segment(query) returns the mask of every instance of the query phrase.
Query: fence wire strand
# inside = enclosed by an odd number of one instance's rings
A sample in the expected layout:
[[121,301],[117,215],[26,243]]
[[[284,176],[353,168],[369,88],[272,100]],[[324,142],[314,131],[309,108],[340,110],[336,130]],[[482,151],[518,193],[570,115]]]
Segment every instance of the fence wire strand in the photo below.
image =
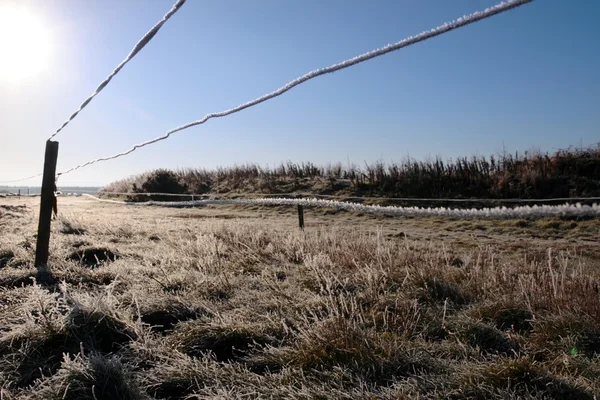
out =
[[[496,199],[492,198],[417,198],[395,197],[372,197],[328,195],[298,192],[289,192],[287,193],[275,193],[271,194],[267,193],[237,193],[226,194],[229,196],[248,196],[279,197],[283,196],[290,197],[317,198],[347,200],[374,201],[394,201],[417,202],[445,202],[468,203],[472,202],[479,203],[535,203],[558,202],[600,201],[600,197],[572,197],[550,198],[525,199],[517,198],[500,198]],[[185,197],[198,198],[214,196],[216,194],[206,193],[202,194],[198,193],[194,194],[187,193],[183,194],[151,192],[113,192],[100,190],[96,194],[100,196],[144,196]]]
[[482,11],[478,11],[419,34],[371,51],[325,68],[314,70],[292,81],[272,92],[245,103],[224,111],[208,114],[199,120],[191,122],[168,131],[164,135],[133,146],[131,149],[114,155],[95,159],[76,166],[58,174],[63,175],[95,163],[115,159],[127,155],[138,149],[166,139],[175,133],[206,122],[212,118],[225,117],[279,96],[307,81],[322,75],[333,73],[368,60],[372,59],[434,37],[510,10],[533,1],[534,0],[507,0]]
[[73,113],[50,137],[48,140],[51,140],[77,116],[91,101],[100,91],[104,89],[116,74],[145,47],[161,28],[168,19],[172,16],[182,7],[186,0],[178,0],[164,17],[146,33],[138,43],[134,47],[129,54],[96,89],[93,94],[86,99],[80,106],[78,110]]
[[244,205],[287,206],[300,205],[310,207],[332,208],[341,209],[348,211],[398,216],[429,217],[434,216],[467,219],[498,219],[535,218],[563,216],[582,217],[600,217],[600,210],[599,204],[587,205],[575,204],[531,206],[527,205],[510,208],[505,207],[460,209],[441,207],[432,208],[367,205],[356,203],[313,198],[309,199],[272,198],[250,199],[204,200],[165,202],[160,201],[136,202],[131,202],[103,199],[84,193],[83,196],[102,202],[131,206],[155,206],[180,208],[185,207],[193,207],[209,205]]
[[36,175],[35,175],[24,178],[21,178],[16,180],[0,181],[2,183],[13,183],[20,182],[40,177],[44,174],[41,173]]

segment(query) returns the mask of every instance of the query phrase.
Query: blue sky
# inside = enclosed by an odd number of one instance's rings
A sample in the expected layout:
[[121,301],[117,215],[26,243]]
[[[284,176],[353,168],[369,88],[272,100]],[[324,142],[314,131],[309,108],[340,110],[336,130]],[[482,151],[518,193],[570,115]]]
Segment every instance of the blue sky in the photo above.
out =
[[[598,50],[600,3],[593,0],[537,0],[523,7],[330,75],[307,82],[280,97],[244,111],[173,135],[170,139],[142,149],[126,157],[87,167],[61,178],[60,184],[99,185],[154,168],[202,167],[209,168],[249,162],[272,166],[283,161],[348,162],[400,161],[408,155],[417,159],[439,156],[449,158],[539,149],[546,152],[572,145],[588,145],[600,142],[600,54]],[[59,171],[86,161],[126,150],[136,143],[162,135],[166,130],[257,97],[315,68],[327,66],[495,4],[494,0],[380,0],[376,1],[322,0],[291,1],[283,0],[189,0],[152,41],[56,139],[60,142]],[[0,182],[41,172],[45,141],[128,53],[134,44],[174,3],[164,0],[25,0],[48,29],[52,45],[42,73],[34,79],[18,83],[0,82]],[[24,183],[38,184],[40,179]]]

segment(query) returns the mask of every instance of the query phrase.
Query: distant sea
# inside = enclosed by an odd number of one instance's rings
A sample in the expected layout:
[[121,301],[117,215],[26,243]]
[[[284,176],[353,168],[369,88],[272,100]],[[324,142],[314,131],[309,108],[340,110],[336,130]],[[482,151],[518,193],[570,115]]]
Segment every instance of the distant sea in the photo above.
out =
[[[16,194],[19,193],[24,195],[29,194],[40,194],[41,188],[39,187],[15,186],[0,186],[0,194],[12,193]],[[57,189],[63,193],[92,194],[96,193],[101,187],[78,187],[74,186],[72,187],[66,186],[62,187],[62,186]]]

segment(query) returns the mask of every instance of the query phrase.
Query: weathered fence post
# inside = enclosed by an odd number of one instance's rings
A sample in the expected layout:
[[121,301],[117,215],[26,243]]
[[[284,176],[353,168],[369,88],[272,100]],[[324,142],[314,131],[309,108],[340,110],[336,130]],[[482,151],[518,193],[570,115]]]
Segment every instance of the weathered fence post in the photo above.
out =
[[299,204],[298,205],[298,217],[299,225],[300,229],[304,230],[304,210],[303,205]]
[[55,180],[59,143],[57,142],[48,140],[46,143],[43,176],[41,191],[40,211],[37,238],[35,262],[35,267],[38,269],[37,276],[38,281],[43,281],[50,278],[50,271],[48,265],[49,247],[51,220],[55,196]]

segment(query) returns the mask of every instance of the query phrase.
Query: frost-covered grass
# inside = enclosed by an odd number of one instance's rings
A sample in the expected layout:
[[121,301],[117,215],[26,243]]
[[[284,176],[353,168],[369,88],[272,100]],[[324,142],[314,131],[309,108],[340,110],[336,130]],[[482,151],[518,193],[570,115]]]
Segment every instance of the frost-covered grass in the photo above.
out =
[[306,230],[298,231],[295,211],[289,207],[245,206],[207,206],[197,209],[136,208],[78,198],[59,198],[59,219],[53,222],[50,264],[55,282],[45,287],[32,281],[36,221],[36,199],[1,199],[1,204],[11,206],[11,213],[0,216],[0,389],[4,399],[128,399],[280,398],[285,399],[340,398],[426,399],[517,398],[591,399],[600,394],[600,315],[599,219],[556,218],[509,220],[474,220],[392,217],[326,210],[306,210]]

